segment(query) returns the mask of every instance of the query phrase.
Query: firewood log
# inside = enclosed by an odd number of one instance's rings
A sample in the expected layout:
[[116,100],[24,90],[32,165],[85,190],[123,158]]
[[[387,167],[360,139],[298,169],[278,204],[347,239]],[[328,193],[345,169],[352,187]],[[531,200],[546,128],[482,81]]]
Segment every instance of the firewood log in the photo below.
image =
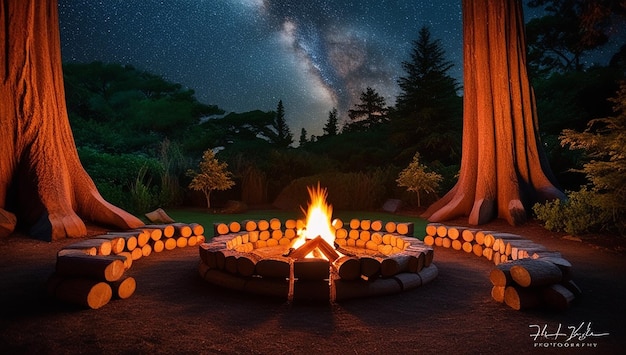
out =
[[375,220],[370,223],[370,229],[375,232],[380,232],[383,228],[383,224],[381,220]]
[[257,229],[260,231],[266,231],[268,230],[270,225],[268,221],[263,219],[262,219],[258,221],[257,222]]
[[188,241],[187,237],[180,236],[180,237],[175,238],[176,242],[176,247],[179,248],[183,248],[187,246],[188,242]]
[[[285,230],[286,229],[297,229],[297,221],[294,219],[286,219],[284,223]],[[337,227],[336,227],[335,223],[340,223],[341,225],[341,220],[336,219],[332,222],[333,227],[337,228],[341,228],[341,226]]]
[[472,251],[475,256],[482,257],[483,255],[483,246],[477,243],[474,243],[472,246]]
[[236,221],[233,221],[228,224],[228,228],[231,233],[237,233],[241,231],[241,225],[240,223]]
[[493,286],[508,286],[513,284],[513,279],[511,275],[511,269],[513,266],[520,265],[531,262],[530,260],[522,260],[512,261],[500,264],[495,267],[490,271],[489,278]]
[[136,288],[136,281],[133,277],[125,275],[118,280],[113,282],[109,282],[110,287],[111,286],[113,298],[120,299],[126,299],[130,297],[135,292]]
[[162,240],[164,244],[164,249],[169,251],[175,249],[177,246],[177,240],[174,238],[167,238]]
[[228,225],[224,223],[214,223],[214,236],[224,235],[229,233],[230,231]]
[[144,232],[137,235],[137,246],[142,247],[147,244],[150,239],[155,240],[159,240],[163,235],[163,230],[156,226],[152,227],[144,227],[137,230]]
[[[442,224],[438,223],[428,223],[425,228],[426,235],[430,236],[434,236],[433,237],[437,235],[437,228]],[[395,230],[395,226],[394,224],[394,228]],[[393,231],[389,232],[392,233]]]
[[239,256],[239,253],[235,252],[230,252],[226,254],[225,253],[224,266],[224,270],[232,274],[237,274],[237,260]]
[[385,232],[389,233],[393,233],[396,232],[396,223],[392,221],[390,221],[386,223],[384,228]]
[[506,286],[492,286],[491,293],[492,299],[500,303],[504,303],[504,297]]
[[450,248],[452,240],[446,237],[442,237],[442,246],[445,248]]
[[484,247],[482,256],[486,258],[487,260],[492,261],[493,259],[493,249],[488,247]]
[[543,286],[558,283],[562,280],[562,272],[557,266],[550,262],[539,260],[532,260],[532,262],[528,262],[511,267],[510,271],[512,279],[519,285],[523,287],[530,287]]
[[571,292],[578,298],[579,297],[582,295],[582,290],[574,281],[570,279],[561,283],[561,285],[568,289]]
[[428,266],[423,268],[418,274],[422,280],[421,284],[423,285],[428,283],[434,280],[438,275],[438,269],[435,264],[430,263]]
[[86,246],[81,248],[61,249],[57,252],[57,257],[59,256],[75,254],[79,254],[93,256],[97,255],[97,251],[98,252],[96,247],[90,247]]
[[108,232],[107,234],[112,236],[115,237],[122,237],[125,241],[125,250],[127,251],[131,251],[135,248],[137,247],[137,236],[142,232]]
[[473,246],[471,242],[468,242],[466,241],[462,243],[462,250],[467,253],[472,253],[473,249]]
[[91,239],[86,239],[72,243],[63,247],[63,249],[79,249],[83,250],[92,248],[96,248],[96,255],[102,255],[106,256],[111,254],[111,241],[106,239],[101,239],[89,238]]
[[242,224],[245,231],[249,231],[248,232],[257,230],[257,222],[253,220],[245,220],[240,224]]
[[256,273],[263,277],[274,278],[278,278],[285,279],[289,277],[290,267],[288,259],[284,258],[275,257],[273,258],[265,258],[257,262],[256,267]]
[[414,232],[414,223],[410,222],[403,222],[401,223],[396,223],[396,232],[399,234],[407,236],[413,236]]
[[354,230],[358,230],[360,227],[361,222],[360,221],[359,219],[351,219],[349,223],[349,225],[350,229]]
[[504,303],[508,306],[516,310],[523,310],[536,308],[541,305],[541,297],[537,289],[531,288],[527,288],[516,286],[506,286],[504,294]]
[[152,247],[150,243],[148,243],[141,247],[142,255],[142,257],[146,257],[150,255],[151,255],[152,251]]
[[191,246],[189,247],[196,246],[198,243],[198,236],[192,234],[192,235],[187,238],[187,246]]
[[425,244],[430,246],[434,245],[435,241],[435,238],[431,235],[426,235],[424,238],[424,242]]
[[106,282],[94,279],[79,277],[69,277],[65,275],[53,274],[48,281],[48,292],[58,300],[83,307],[93,309],[98,309],[110,302],[113,293],[110,285]]
[[548,257],[543,257],[537,260],[541,260],[550,262],[557,266],[560,269],[562,273],[562,282],[569,280],[572,278],[572,264],[567,260],[561,257],[557,257],[547,256]]
[[463,243],[459,240],[457,239],[453,239],[451,245],[452,249],[456,250],[458,251],[462,249],[462,247]]
[[351,256],[346,256],[344,255],[333,262],[334,267],[338,270],[338,274],[341,279],[346,280],[357,280],[360,276],[360,264],[359,259]]
[[371,226],[371,220],[367,219],[364,219],[360,221],[360,226],[357,228],[360,228],[362,230],[369,231]]
[[381,262],[382,258],[375,257],[371,256],[363,256],[359,258],[360,266],[360,272],[366,280],[372,279],[376,277],[380,272]]
[[408,253],[397,253],[389,256],[383,259],[380,263],[380,272],[383,277],[390,277],[394,275],[398,274],[402,272],[408,271],[411,259],[415,259],[415,263],[418,260],[412,255]]
[[121,260],[123,261],[125,270],[129,270],[132,265],[133,261],[131,252],[125,251],[115,255],[116,258],[117,256]]
[[[216,268],[220,270],[224,270],[226,267],[226,260],[229,256],[233,256],[235,257],[239,254],[236,251],[228,249],[220,249],[215,252],[215,256]],[[236,263],[233,270],[231,267],[231,270],[233,273],[236,272]]]
[[555,310],[559,311],[563,311],[569,308],[575,299],[575,295],[569,290],[565,287],[559,284],[550,285],[543,289],[542,294],[543,300],[548,307]]
[[401,273],[393,275],[393,277],[401,286],[401,290],[404,291],[416,288],[422,286],[422,280],[420,276],[416,273]]
[[269,222],[270,226],[268,227],[272,230],[280,230],[281,228],[282,222],[277,218],[271,218]]
[[193,234],[193,230],[192,229],[188,224],[184,223],[174,223],[170,225],[174,228],[175,231],[173,237],[177,236],[180,237],[188,237],[192,235]]
[[110,241],[111,243],[111,253],[114,254],[118,254],[124,251],[126,247],[126,239],[121,236],[112,234],[102,234],[100,235],[95,236],[92,238],[99,239],[106,239]]
[[192,230],[192,235],[199,236],[204,234],[205,229],[204,229],[203,225],[193,222],[188,224],[190,225],[189,226]]
[[444,225],[440,225],[437,227],[436,234],[436,235],[443,238],[447,236],[447,227]]
[[132,260],[135,261],[141,259],[143,256],[143,247],[137,247],[130,252]]
[[328,279],[330,274],[330,265],[328,260],[320,258],[307,258],[295,260],[293,264],[294,270],[294,277],[299,280],[319,280]]
[[253,254],[248,253],[244,254],[238,255],[237,260],[237,273],[245,277],[251,276],[255,274],[256,266],[257,262],[259,261],[258,257]]
[[104,281],[115,281],[122,277],[125,270],[124,264],[119,258],[112,256],[102,256],[72,255],[57,256],[56,263],[56,272],[61,275],[92,278]]
[[462,239],[466,242],[474,242],[475,240],[475,235],[477,231],[478,230],[474,229],[467,228],[465,229],[464,229],[461,235]]
[[[164,237],[168,238],[173,237],[176,231],[174,224],[170,223],[171,224],[154,224],[144,225],[141,229],[146,231],[150,233],[150,238],[153,240],[158,240]],[[160,230],[160,232],[152,232],[156,229]]]
[[464,227],[452,226],[448,226],[447,229],[447,237],[453,240],[456,240],[460,238],[462,234],[465,229]]

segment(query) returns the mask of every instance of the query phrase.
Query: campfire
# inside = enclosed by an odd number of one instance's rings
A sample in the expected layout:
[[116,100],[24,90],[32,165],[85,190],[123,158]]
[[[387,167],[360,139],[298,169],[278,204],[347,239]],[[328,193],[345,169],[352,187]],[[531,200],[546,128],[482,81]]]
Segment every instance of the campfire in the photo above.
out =
[[435,278],[438,272],[433,262],[433,249],[414,237],[413,223],[362,219],[352,219],[346,224],[340,219],[332,219],[332,206],[327,203],[327,190],[318,183],[317,187],[308,187],[309,203],[303,220],[291,220],[282,221],[276,218],[265,220],[218,223],[214,226],[214,237],[199,247],[200,258],[199,273],[208,282],[220,286],[249,293],[283,297],[289,301],[298,300],[337,300],[395,293],[419,287]]

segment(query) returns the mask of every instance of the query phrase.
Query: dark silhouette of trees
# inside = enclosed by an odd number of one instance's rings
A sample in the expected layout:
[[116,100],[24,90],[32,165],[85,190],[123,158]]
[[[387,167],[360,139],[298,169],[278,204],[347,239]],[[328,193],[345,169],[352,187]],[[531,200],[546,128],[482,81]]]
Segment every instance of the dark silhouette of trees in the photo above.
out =
[[0,0],[0,51],[3,55],[0,59],[0,124],[3,128],[3,136],[0,140],[0,235],[10,234],[18,224],[28,230],[29,235],[48,240],[69,237],[83,237],[88,233],[84,220],[120,228],[134,228],[144,225],[138,218],[104,200],[90,177],[83,168],[79,159],[68,119],[63,81],[57,0]]
[[534,75],[544,76],[552,72],[580,71],[586,68],[582,60],[583,55],[602,46],[607,42],[610,35],[615,21],[626,14],[626,3],[618,0],[529,0],[528,7],[543,7],[548,15],[531,20],[527,25],[528,55],[529,68]]
[[336,108],[333,108],[333,110],[329,111],[328,119],[326,123],[323,128],[324,136],[336,136],[339,132],[338,112]]
[[302,128],[301,131],[299,141],[299,147],[303,147],[307,142],[308,144],[308,140],[307,136],[308,134],[305,128]]
[[293,136],[288,125],[286,121],[285,116],[284,108],[282,100],[279,100],[277,106],[277,110],[275,114],[275,117],[272,123],[271,128],[267,133],[269,138],[272,143],[280,147],[285,148],[289,147],[293,142]]
[[367,87],[366,91],[362,92],[360,96],[360,102],[354,105],[354,108],[348,111],[348,115],[351,120],[343,129],[344,132],[353,131],[359,131],[366,130],[380,124],[388,121],[388,109],[385,98],[383,97],[371,87]]
[[497,217],[505,219],[514,226],[526,221],[527,213],[535,202],[564,198],[563,192],[556,188],[539,139],[534,99],[527,74],[523,15],[520,0],[463,0],[464,84],[464,108],[461,170],[458,182],[447,194],[428,208],[424,215],[432,222],[442,221],[461,216],[469,216],[469,224],[483,224]]
[[460,143],[462,120],[462,102],[457,93],[460,85],[448,73],[453,64],[445,58],[445,53],[440,40],[433,40],[428,27],[422,27],[419,32],[418,39],[413,41],[413,46],[409,61],[401,62],[406,74],[398,80],[401,91],[397,99],[395,110],[392,116],[392,141],[403,150],[402,154],[410,158],[418,150],[426,161],[440,160],[449,163],[456,162],[460,154]]

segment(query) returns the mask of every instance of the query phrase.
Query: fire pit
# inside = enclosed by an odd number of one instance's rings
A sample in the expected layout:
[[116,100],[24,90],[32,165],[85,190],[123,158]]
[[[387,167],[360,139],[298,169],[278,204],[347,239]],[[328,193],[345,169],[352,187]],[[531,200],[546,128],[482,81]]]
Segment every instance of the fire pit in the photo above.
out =
[[436,278],[438,271],[433,262],[433,249],[414,237],[412,223],[388,222],[353,219],[347,224],[338,219],[332,220],[332,207],[326,203],[327,192],[318,185],[317,188],[308,188],[310,200],[305,220],[290,220],[282,221],[278,219],[219,223],[214,226],[214,238],[199,246],[200,261],[199,274],[207,281],[215,285],[249,293],[285,298],[290,302],[296,300],[335,301],[347,299],[397,293],[416,288]]

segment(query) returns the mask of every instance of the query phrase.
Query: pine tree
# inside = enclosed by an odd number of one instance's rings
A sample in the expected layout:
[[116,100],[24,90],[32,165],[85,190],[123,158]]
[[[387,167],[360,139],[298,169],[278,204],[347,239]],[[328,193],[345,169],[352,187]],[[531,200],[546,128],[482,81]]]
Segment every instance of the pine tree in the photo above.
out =
[[329,112],[328,119],[324,127],[323,126],[323,131],[325,136],[334,136],[338,134],[338,112],[336,108],[333,108],[333,110]]
[[275,118],[273,122],[272,127],[274,131],[270,135],[270,139],[272,142],[280,147],[285,148],[289,147],[293,142],[293,135],[290,130],[285,118],[284,108],[282,100],[279,100],[276,113]]
[[307,136],[307,132],[305,128],[302,128],[299,140],[299,146],[301,147],[308,143]]
[[210,195],[213,190],[225,190],[230,188],[235,184],[232,180],[232,175],[227,169],[227,163],[218,161],[214,153],[211,149],[207,149],[203,154],[202,159],[199,164],[199,172],[190,169],[187,171],[187,175],[193,178],[188,187],[194,190],[203,192],[205,196],[207,204],[207,208],[210,208]]
[[361,93],[360,98],[360,103],[355,104],[353,109],[348,110],[348,115],[352,121],[345,127],[349,130],[366,130],[378,124],[383,123],[388,121],[388,109],[385,98],[383,97],[370,87],[367,87],[366,91]]
[[396,144],[408,152],[421,151],[426,159],[431,161],[440,160],[450,163],[455,162],[460,150],[460,141],[462,121],[462,99],[456,94],[459,86],[456,80],[448,74],[453,64],[445,59],[445,54],[440,40],[433,40],[428,27],[421,27],[417,41],[413,41],[413,48],[411,54],[411,60],[401,63],[407,75],[402,77],[397,81],[402,91],[397,98],[396,107],[393,117],[393,137]]

